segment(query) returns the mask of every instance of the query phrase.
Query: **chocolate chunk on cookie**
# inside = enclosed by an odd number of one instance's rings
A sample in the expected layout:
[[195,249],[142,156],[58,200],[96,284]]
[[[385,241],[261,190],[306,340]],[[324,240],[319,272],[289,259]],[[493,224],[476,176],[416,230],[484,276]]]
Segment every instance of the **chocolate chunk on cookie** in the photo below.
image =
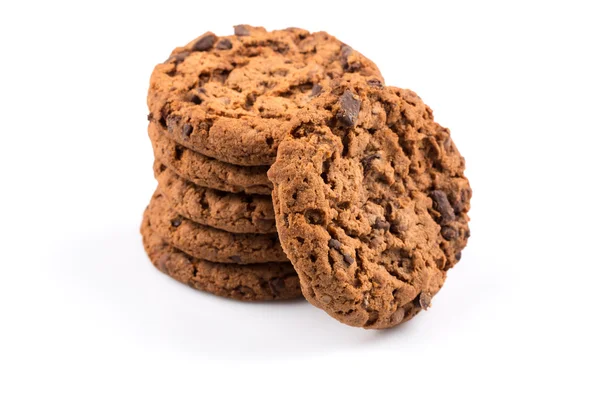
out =
[[464,161],[451,140],[449,131],[434,122],[432,112],[413,92],[352,79],[336,82],[299,113],[288,133],[279,145],[277,159],[267,174],[274,185],[273,198],[278,231],[282,245],[299,274],[303,293],[310,302],[345,324],[367,328],[387,328],[408,320],[421,310],[430,307],[432,299],[444,283],[447,270],[457,262],[469,236],[467,215],[471,193],[468,181],[464,175]]
[[274,212],[270,196],[237,194],[229,193],[198,186],[180,177],[174,172],[159,162],[155,162],[154,173],[158,183],[158,190],[167,200],[173,210],[186,218],[207,226],[235,233],[272,233],[276,232]]
[[356,122],[360,108],[360,100],[354,97],[352,93],[347,90],[341,95],[339,102],[339,106],[338,117],[342,123],[348,126],[353,126]]
[[156,123],[150,123],[148,129],[154,152],[155,158],[181,176],[197,185],[233,193],[241,193],[271,195],[272,185],[266,174],[268,168],[263,166],[245,167],[230,164],[202,155],[176,143],[165,135],[163,130]]
[[290,263],[269,263],[245,265],[240,265],[229,263],[217,263],[195,258],[171,246],[158,235],[150,223],[149,211],[145,211],[141,231],[145,250],[154,266],[160,271],[193,288],[211,293],[220,296],[246,301],[283,300],[301,297],[301,293],[297,274]]
[[164,196],[157,191],[150,202],[148,216],[155,232],[171,245],[195,257],[205,260],[215,262],[243,264],[274,262],[287,262],[288,260],[280,245],[277,234],[238,234],[220,230],[196,223],[182,216],[169,208],[169,204]]
[[150,118],[164,129],[171,139],[182,145],[212,158],[238,165],[270,165],[275,159],[278,144],[286,127],[297,112],[334,79],[351,76],[361,76],[367,81],[384,82],[376,65],[361,54],[324,32],[312,33],[296,28],[268,32],[264,29],[243,25],[237,25],[233,36],[220,37],[207,33],[183,47],[175,49],[167,61],[156,66],[152,74],[148,96]]
[[213,33],[209,32],[199,37],[191,47],[192,52],[193,51],[200,51],[198,52],[206,51],[210,50],[213,46],[217,39],[217,38]]

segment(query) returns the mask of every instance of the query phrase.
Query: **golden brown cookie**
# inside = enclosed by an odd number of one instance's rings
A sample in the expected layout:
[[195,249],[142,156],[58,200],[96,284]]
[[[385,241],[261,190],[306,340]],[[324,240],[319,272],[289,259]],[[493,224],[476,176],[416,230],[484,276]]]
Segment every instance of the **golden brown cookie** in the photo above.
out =
[[154,173],[158,183],[158,190],[167,200],[171,209],[186,218],[198,223],[219,229],[235,233],[276,233],[275,219],[271,197],[262,195],[253,195],[230,193],[198,186],[180,177],[174,172],[159,162],[155,162]]
[[168,138],[156,124],[150,123],[148,130],[156,159],[173,170],[180,176],[200,186],[212,188],[226,192],[270,195],[273,186],[266,176],[268,168],[263,166],[243,167],[222,162],[193,151]]
[[232,36],[220,37],[208,32],[183,47],[176,48],[165,62],[156,66],[152,75],[148,94],[149,118],[164,128],[170,138],[187,147],[212,158],[239,165],[270,165],[275,159],[278,144],[287,124],[299,109],[306,104],[333,79],[355,75],[379,82],[384,82],[375,64],[359,53],[325,32],[312,33],[296,28],[268,32],[264,29],[240,24]]
[[154,230],[149,220],[148,211],[146,211],[141,228],[142,237],[145,250],[154,266],[159,270],[177,280],[193,288],[211,293],[220,296],[246,301],[281,300],[301,297],[298,277],[290,263],[271,263],[244,265],[215,263],[195,258],[173,247],[163,240]]
[[288,260],[281,247],[276,233],[268,234],[238,234],[224,231],[196,223],[183,217],[171,209],[164,196],[157,191],[149,204],[148,217],[155,232],[171,245],[189,254],[194,257],[213,262],[245,264],[275,262],[287,262]]
[[304,112],[300,112],[288,134],[279,145],[277,160],[268,173],[274,185],[273,198],[278,230],[283,248],[299,274],[303,293],[310,302],[345,324],[367,328],[387,328],[408,320],[420,310],[430,306],[431,300],[445,282],[446,271],[457,262],[469,236],[468,215],[471,190],[464,174],[464,161],[452,141],[448,130],[434,122],[432,111],[411,91],[373,84],[369,86],[355,80],[339,82],[329,90],[324,90]]

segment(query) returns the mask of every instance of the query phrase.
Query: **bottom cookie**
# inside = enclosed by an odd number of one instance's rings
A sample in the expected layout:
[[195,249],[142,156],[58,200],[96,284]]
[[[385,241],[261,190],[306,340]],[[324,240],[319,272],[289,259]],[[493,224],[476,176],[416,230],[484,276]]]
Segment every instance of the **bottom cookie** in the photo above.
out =
[[154,231],[150,223],[147,209],[144,214],[141,230],[145,251],[156,268],[175,279],[193,288],[211,293],[220,296],[246,301],[280,300],[297,298],[302,296],[298,277],[291,263],[269,263],[242,265],[234,264],[216,263],[194,258],[176,249],[168,244],[158,235]]

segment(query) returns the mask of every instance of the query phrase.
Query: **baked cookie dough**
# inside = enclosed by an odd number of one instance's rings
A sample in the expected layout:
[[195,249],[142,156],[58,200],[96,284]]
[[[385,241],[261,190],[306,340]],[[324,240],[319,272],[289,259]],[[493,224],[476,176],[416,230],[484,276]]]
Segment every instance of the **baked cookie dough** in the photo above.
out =
[[146,211],[141,228],[144,247],[152,263],[157,269],[175,279],[193,288],[211,293],[220,296],[246,301],[283,300],[301,297],[301,293],[297,274],[290,263],[268,263],[247,265],[227,264],[221,264],[195,258],[171,246],[156,234],[149,220],[148,211]]
[[154,173],[158,183],[158,190],[167,200],[171,209],[188,219],[207,226],[235,233],[256,233],[260,234],[276,232],[275,219],[271,197],[263,195],[253,195],[230,193],[199,186],[180,177],[174,172],[159,162],[155,162]]
[[430,307],[432,298],[443,285],[447,270],[457,262],[469,236],[468,215],[471,189],[464,175],[464,161],[450,137],[449,131],[434,122],[432,111],[411,91],[353,80],[344,80],[323,91],[306,110],[299,113],[286,136],[278,146],[277,160],[267,174],[274,185],[273,197],[277,226],[282,246],[299,275],[303,294],[312,303],[343,323],[364,328],[387,328],[407,320],[421,310]]
[[200,186],[212,188],[226,192],[271,195],[272,185],[266,175],[268,167],[261,166],[245,167],[226,163],[203,155],[178,144],[166,136],[156,124],[150,123],[148,130],[156,159],[173,170],[180,176]]
[[278,145],[286,126],[300,108],[306,104],[333,79],[356,75],[368,80],[384,82],[375,64],[364,56],[325,32],[312,33],[296,28],[268,32],[262,28],[241,25],[236,27],[235,35],[220,37],[208,32],[183,47],[176,48],[165,62],[156,66],[151,77],[148,95],[149,118],[164,129],[170,138],[187,147],[212,158],[239,165],[269,165],[274,161]]
[[171,245],[189,254],[194,257],[213,262],[245,264],[273,262],[289,262],[280,245],[277,234],[237,234],[220,230],[196,223],[183,217],[171,209],[164,196],[157,191],[149,203],[148,216],[155,232]]

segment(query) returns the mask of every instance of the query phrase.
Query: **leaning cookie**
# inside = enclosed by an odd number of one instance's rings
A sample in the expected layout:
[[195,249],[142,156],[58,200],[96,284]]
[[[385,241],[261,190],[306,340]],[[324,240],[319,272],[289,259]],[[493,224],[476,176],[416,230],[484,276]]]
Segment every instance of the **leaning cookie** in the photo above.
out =
[[262,195],[249,195],[225,192],[198,186],[182,178],[158,161],[154,165],[154,173],[158,183],[158,189],[165,197],[173,210],[188,219],[204,225],[234,233],[276,233],[275,219],[271,197]]
[[263,166],[245,167],[226,163],[203,155],[178,144],[167,137],[158,125],[150,123],[148,129],[148,133],[151,140],[156,159],[173,170],[180,176],[198,185],[232,193],[242,193],[270,195],[273,187],[266,174],[268,168]]
[[364,328],[387,328],[407,320],[420,311],[429,307],[433,296],[441,289],[446,277],[446,271],[458,261],[469,236],[468,215],[471,190],[464,174],[464,161],[450,138],[449,131],[434,122],[431,110],[411,91],[352,81],[341,81],[315,99],[305,112],[301,112],[289,133],[279,146],[277,160],[268,173],[274,185],[273,197],[277,226],[283,248],[299,274],[303,293],[309,301],[343,323]]
[[172,139],[187,147],[212,158],[239,165],[269,165],[274,161],[278,145],[286,126],[296,113],[333,79],[355,75],[383,83],[383,79],[375,64],[364,56],[325,32],[312,33],[296,28],[268,32],[264,29],[242,25],[235,27],[235,35],[220,37],[208,32],[181,48],[175,49],[168,60],[156,66],[152,74],[148,94],[149,118],[163,128]]
[[156,233],[173,246],[195,257],[205,260],[215,262],[243,264],[274,262],[287,262],[288,260],[280,245],[277,234],[236,234],[220,230],[196,223],[183,217],[169,208],[169,205],[164,196],[157,191],[154,195],[149,205],[148,217]]
[[177,280],[193,288],[211,293],[220,296],[246,301],[283,300],[301,297],[298,277],[290,263],[272,263],[245,265],[215,263],[191,257],[165,242],[160,236],[156,234],[148,218],[148,211],[146,211],[141,228],[142,237],[145,250],[154,266],[159,270]]

